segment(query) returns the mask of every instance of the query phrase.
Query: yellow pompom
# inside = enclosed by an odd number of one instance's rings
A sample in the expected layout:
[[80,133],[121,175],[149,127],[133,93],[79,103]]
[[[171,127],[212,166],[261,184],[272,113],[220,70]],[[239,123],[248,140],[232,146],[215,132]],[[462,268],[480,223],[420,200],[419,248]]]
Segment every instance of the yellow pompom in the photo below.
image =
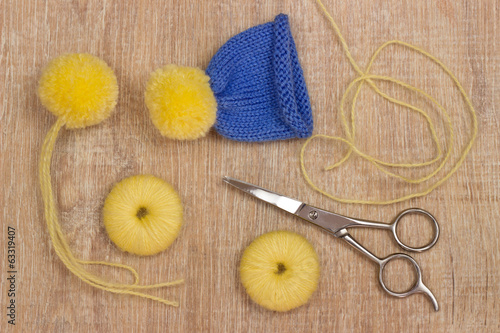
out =
[[320,273],[318,256],[310,243],[303,237],[295,233],[287,231],[274,231],[262,235],[253,241],[245,250],[242,257],[240,267],[241,280],[247,292],[253,301],[268,309],[278,311],[287,311],[305,304],[317,287]]
[[116,104],[118,93],[117,80],[113,72],[103,60],[89,54],[66,54],[52,60],[43,71],[38,88],[38,94],[42,103],[50,112],[63,119],[68,128],[81,128],[99,123],[108,117]]
[[178,235],[182,224],[183,209],[179,195],[170,184],[152,175],[138,175],[124,179],[113,187],[104,204],[103,213],[104,224],[110,238],[121,250],[139,255],[152,255],[160,252],[168,248]]
[[217,103],[209,82],[210,78],[199,68],[181,67],[174,65],[168,65],[151,73],[145,92],[145,101],[150,113],[153,124],[160,130],[161,134],[169,138],[182,140],[186,139],[190,140],[205,136],[216,120]]

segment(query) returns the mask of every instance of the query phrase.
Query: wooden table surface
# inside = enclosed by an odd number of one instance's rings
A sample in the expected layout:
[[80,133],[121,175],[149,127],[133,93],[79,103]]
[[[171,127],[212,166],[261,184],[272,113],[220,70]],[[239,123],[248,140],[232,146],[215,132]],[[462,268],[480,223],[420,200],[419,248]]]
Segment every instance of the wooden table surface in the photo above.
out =
[[[10,1],[0,2],[0,57],[1,183],[0,206],[2,211],[1,284],[1,331],[95,332],[160,331],[185,332],[202,331],[225,332],[348,332],[498,332],[500,328],[500,275],[499,271],[500,205],[500,109],[500,25],[500,4],[496,1],[361,1],[325,0],[325,4],[339,25],[356,61],[364,67],[377,46],[396,38],[420,46],[442,60],[459,79],[477,111],[480,133],[463,166],[444,184],[425,197],[386,206],[340,204],[310,189],[299,172],[298,155],[303,139],[251,144],[231,141],[212,131],[203,139],[187,142],[169,140],[161,136],[149,119],[143,94],[150,71],[169,63],[205,68],[216,51],[232,36],[248,28],[272,20],[280,12],[288,14],[311,98],[316,133],[345,136],[340,123],[339,105],[342,94],[355,75],[335,35],[314,1],[174,1]],[[152,292],[181,303],[179,309],[131,296],[122,296],[91,288],[69,272],[54,252],[46,228],[37,173],[42,140],[56,118],[42,107],[35,91],[42,69],[50,59],[67,52],[88,52],[103,58],[117,74],[120,91],[116,112],[102,124],[82,130],[63,130],[57,141],[52,167],[53,183],[63,229],[74,253],[80,258],[126,263],[138,269],[145,284],[185,277],[185,285]],[[322,231],[227,186],[220,179],[224,174],[243,179],[339,213],[366,219],[389,221],[400,210],[417,205],[434,213],[441,226],[441,239],[431,251],[413,255],[422,267],[424,280],[435,294],[442,309],[436,313],[422,294],[403,299],[387,296],[377,284],[377,267],[344,243]],[[101,207],[113,184],[128,176],[143,173],[153,174],[170,182],[178,191],[184,204],[185,223],[177,240],[164,252],[152,257],[140,257],[120,252],[108,238],[102,224]],[[318,253],[322,270],[318,289],[308,304],[287,313],[270,312],[252,302],[239,281],[238,264],[243,251],[257,235],[278,229],[295,231],[307,237]],[[357,123],[360,148],[389,161],[423,160],[435,153],[427,127],[420,116],[386,103],[367,89],[360,95]],[[383,53],[371,72],[393,76],[430,92],[449,110],[455,130],[455,144],[445,170],[449,170],[471,135],[471,120],[462,98],[450,79],[432,62],[401,47],[391,47]],[[321,171],[326,164],[339,160],[346,149],[339,144],[321,140],[313,143],[305,158],[315,180],[334,194],[359,198],[388,198],[420,189],[387,177],[357,156],[335,171]],[[7,227],[16,228],[16,327],[8,325]],[[400,250],[385,231],[353,230],[353,235],[380,257]],[[444,146],[448,133],[438,109],[416,95],[381,83],[386,92],[428,110]],[[411,229],[407,223],[402,231],[411,242],[424,242],[432,229],[424,222]],[[130,281],[129,273],[93,266],[90,270],[110,280]],[[402,288],[412,277],[410,272],[388,277],[391,287]],[[416,176],[421,173],[406,171],[406,175]]]

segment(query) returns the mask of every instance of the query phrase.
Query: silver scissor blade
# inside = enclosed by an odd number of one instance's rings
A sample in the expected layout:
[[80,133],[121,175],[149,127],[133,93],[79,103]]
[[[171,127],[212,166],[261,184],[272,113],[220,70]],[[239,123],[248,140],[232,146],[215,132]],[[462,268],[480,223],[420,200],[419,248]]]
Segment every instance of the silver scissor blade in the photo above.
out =
[[245,192],[266,202],[276,206],[292,214],[296,214],[304,203],[296,200],[276,193],[265,189],[255,185],[239,180],[230,177],[224,176],[223,181]]
[[308,205],[304,203],[249,183],[229,177],[223,177],[223,181],[249,194],[299,217],[326,230],[337,237],[341,237],[345,234],[341,230],[350,226],[359,223],[354,219],[350,218]]

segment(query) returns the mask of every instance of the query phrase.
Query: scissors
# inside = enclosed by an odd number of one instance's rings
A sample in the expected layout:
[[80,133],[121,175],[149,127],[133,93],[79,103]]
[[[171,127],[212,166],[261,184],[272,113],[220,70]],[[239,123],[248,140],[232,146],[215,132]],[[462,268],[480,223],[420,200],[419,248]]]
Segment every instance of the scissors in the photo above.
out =
[[[307,204],[249,183],[225,176],[223,181],[251,195],[299,217],[322,228],[336,237],[342,239],[365,255],[374,262],[379,265],[379,282],[384,291],[393,296],[402,298],[407,297],[416,293],[423,293],[429,298],[435,310],[439,310],[438,302],[432,292],[426,287],[422,281],[422,277],[421,270],[418,264],[411,256],[401,253],[396,253],[383,258],[377,257],[355,240],[347,231],[348,228],[365,227],[383,229],[391,231],[397,244],[407,251],[420,252],[426,251],[434,246],[438,240],[439,236],[439,226],[435,218],[428,212],[422,209],[416,208],[407,209],[401,212],[391,224],[382,223],[343,216],[338,214],[314,207]],[[396,230],[401,219],[408,214],[421,214],[427,217],[433,222],[434,228],[434,237],[430,243],[421,247],[412,247],[403,243],[398,236]],[[409,261],[413,266],[416,272],[417,277],[415,283],[409,290],[402,292],[397,292],[389,289],[384,282],[383,277],[383,273],[384,269],[389,262],[396,259],[401,259]]]

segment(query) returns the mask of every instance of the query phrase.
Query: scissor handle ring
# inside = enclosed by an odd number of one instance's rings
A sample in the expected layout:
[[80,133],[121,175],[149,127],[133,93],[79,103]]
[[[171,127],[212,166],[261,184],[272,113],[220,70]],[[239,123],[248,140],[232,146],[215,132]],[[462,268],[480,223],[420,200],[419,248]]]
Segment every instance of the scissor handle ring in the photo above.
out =
[[[406,297],[411,295],[416,292],[418,292],[420,288],[419,288],[422,283],[422,276],[420,268],[418,264],[412,257],[402,253],[396,253],[385,258],[380,261],[379,281],[383,289],[388,293],[393,296],[403,298],[401,297]],[[414,268],[417,275],[415,283],[406,291],[402,292],[396,292],[389,289],[385,284],[383,278],[383,273],[384,269],[389,262],[396,259],[404,259],[411,262]]]
[[[439,307],[438,303],[435,297],[431,291],[425,286],[422,280],[422,275],[421,270],[418,264],[411,256],[401,253],[397,253],[384,258],[379,260],[380,269],[379,270],[379,280],[380,284],[384,291],[391,295],[396,297],[401,298],[407,297],[416,293],[422,293],[426,294],[429,298],[433,305],[435,310],[438,311]],[[401,292],[396,292],[389,289],[385,284],[383,278],[383,271],[386,266],[390,261],[397,259],[404,259],[411,262],[415,271],[417,275],[415,283],[407,291]]]
[[[418,252],[422,252],[427,250],[431,248],[435,245],[438,240],[440,232],[438,223],[434,216],[425,210],[418,208],[411,208],[406,210],[405,210],[398,215],[395,220],[391,225],[391,229],[393,233],[395,239],[399,246],[408,251]],[[403,217],[411,213],[424,215],[428,217],[433,223],[434,237],[431,242],[423,246],[419,247],[412,247],[405,244],[400,240],[397,234],[397,228],[398,224]]]

